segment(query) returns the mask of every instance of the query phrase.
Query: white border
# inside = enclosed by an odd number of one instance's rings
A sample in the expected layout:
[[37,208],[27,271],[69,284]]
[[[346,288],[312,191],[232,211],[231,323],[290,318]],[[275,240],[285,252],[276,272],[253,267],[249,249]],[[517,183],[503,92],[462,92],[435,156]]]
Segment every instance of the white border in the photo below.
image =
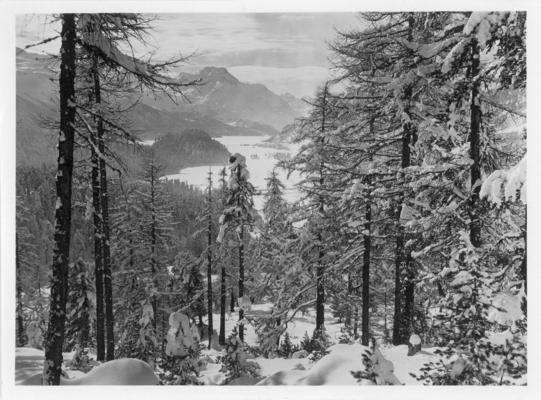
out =
[[[1,66],[0,128],[2,145],[0,193],[1,251],[0,283],[1,287],[1,345],[0,384],[3,399],[56,399],[70,398],[98,400],[107,398],[147,399],[152,397],[182,399],[200,398],[219,399],[333,399],[353,398],[374,399],[380,398],[405,400],[436,396],[440,399],[454,399],[458,397],[488,399],[504,398],[511,399],[541,398],[541,387],[539,321],[541,267],[537,267],[541,245],[539,205],[541,201],[536,168],[541,159],[540,148],[541,123],[540,80],[541,2],[534,0],[459,0],[434,2],[425,0],[407,1],[383,0],[368,2],[345,0],[319,1],[275,0],[251,0],[223,1],[109,1],[33,1],[3,1],[0,16],[1,38],[0,42]],[[529,310],[528,387],[418,387],[414,386],[392,387],[371,386],[273,387],[182,387],[85,387],[81,389],[74,387],[14,387],[15,299],[15,258],[14,254],[15,238],[15,14],[66,12],[105,12],[122,11],[156,13],[191,12],[233,13],[240,12],[351,12],[369,10],[421,11],[452,10],[528,10],[528,137],[529,176],[528,183],[528,253]]]

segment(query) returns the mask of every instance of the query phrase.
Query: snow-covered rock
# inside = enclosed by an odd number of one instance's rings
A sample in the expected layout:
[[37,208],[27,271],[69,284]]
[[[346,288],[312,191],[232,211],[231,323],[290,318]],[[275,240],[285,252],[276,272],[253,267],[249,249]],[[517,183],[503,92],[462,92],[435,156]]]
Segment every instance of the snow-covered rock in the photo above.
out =
[[[158,385],[158,380],[149,364],[137,359],[124,358],[107,362],[96,367],[86,374],[74,379],[67,379],[61,378],[60,385]],[[21,385],[42,385],[42,374],[39,373],[22,382]]]
[[357,385],[356,379],[352,376],[351,371],[356,371],[364,368],[361,361],[363,353],[369,349],[359,344],[338,344],[328,348],[329,353],[306,370],[292,369],[288,371],[278,371],[259,382],[258,385]]
[[414,334],[410,336],[410,337],[408,345],[408,356],[410,356],[414,355],[420,351],[421,349],[421,339],[419,335]]
[[523,313],[521,307],[521,303],[524,293],[522,292],[516,295],[506,292],[502,292],[495,296],[487,318],[491,322],[496,322],[502,325],[510,326],[523,317]]
[[309,354],[308,353],[306,350],[301,350],[294,352],[291,357],[293,359],[297,359],[304,358],[308,357]]
[[179,312],[170,313],[169,322],[170,327],[167,334],[166,355],[184,357],[188,355],[188,349],[196,344],[200,340],[199,333],[196,326],[191,323],[187,315]]

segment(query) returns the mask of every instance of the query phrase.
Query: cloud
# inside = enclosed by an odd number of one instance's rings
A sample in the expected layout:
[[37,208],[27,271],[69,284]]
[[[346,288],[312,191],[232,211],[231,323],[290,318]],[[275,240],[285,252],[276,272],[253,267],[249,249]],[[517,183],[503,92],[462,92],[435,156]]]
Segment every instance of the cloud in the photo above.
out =
[[[229,13],[216,14],[208,13],[177,13],[175,14],[158,14],[152,24],[153,29],[145,47],[139,43],[134,46],[135,54],[140,56],[154,52],[154,60],[163,60],[181,55],[197,54],[191,60],[191,64],[222,66],[233,68],[251,81],[263,83],[281,93],[290,85],[294,94],[309,95],[317,85],[312,87],[315,82],[320,82],[321,78],[330,66],[327,59],[329,52],[326,43],[333,40],[336,28],[347,29],[361,25],[355,13]],[[24,14],[17,16],[16,22],[17,46],[22,47],[54,35],[60,30],[60,24],[49,15],[38,15]],[[31,50],[58,53],[61,43],[57,40]]]

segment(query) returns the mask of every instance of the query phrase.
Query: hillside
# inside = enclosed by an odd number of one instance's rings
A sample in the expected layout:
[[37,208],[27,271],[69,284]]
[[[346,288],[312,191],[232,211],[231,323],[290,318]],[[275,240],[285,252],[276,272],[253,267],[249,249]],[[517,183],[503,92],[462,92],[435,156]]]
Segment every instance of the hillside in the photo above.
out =
[[[195,88],[187,89],[186,94],[191,102],[175,105],[170,99],[160,95],[152,96],[145,95],[128,113],[127,118],[130,130],[142,140],[157,139],[169,134],[178,134],[187,130],[202,132],[211,137],[229,136],[266,135],[271,136],[278,135],[278,130],[269,123],[279,126],[295,117],[287,102],[261,85],[253,85],[240,82],[223,68],[208,67],[201,71],[202,85]],[[33,165],[50,164],[55,161],[56,132],[45,127],[53,125],[58,118],[57,66],[49,57],[27,52],[17,47],[16,52],[17,71],[16,75],[17,123],[17,165]],[[204,137],[200,145],[211,144]],[[215,151],[210,147],[209,152]]]
[[170,133],[157,140],[151,147],[154,152],[158,164],[164,168],[164,173],[177,173],[182,167],[212,164],[223,164],[227,163],[229,153],[225,146],[211,138],[206,132],[195,129],[189,129],[184,131],[180,135]]

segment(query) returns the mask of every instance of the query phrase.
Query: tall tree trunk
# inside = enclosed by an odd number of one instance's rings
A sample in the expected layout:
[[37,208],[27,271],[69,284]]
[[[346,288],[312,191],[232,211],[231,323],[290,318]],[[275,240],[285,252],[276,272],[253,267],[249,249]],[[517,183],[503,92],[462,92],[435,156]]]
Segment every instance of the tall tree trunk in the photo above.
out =
[[[403,236],[399,233],[396,238],[395,272],[394,277],[394,304],[393,327],[393,345],[404,344],[402,329],[402,270],[403,248]],[[400,216],[401,207],[400,205],[397,212]]]
[[356,303],[353,307],[353,336],[355,340],[358,338],[358,307]]
[[207,295],[208,329],[208,349],[210,349],[211,345],[213,329],[213,308],[212,285],[212,214],[212,172],[209,170],[208,205],[209,208],[208,213],[207,251]]
[[350,327],[351,325],[352,309],[354,305],[353,304],[354,302],[352,298],[353,287],[352,282],[352,276],[351,272],[348,272],[347,277],[347,301],[345,309],[345,318],[344,323],[346,327]]
[[406,273],[404,295],[404,308],[403,312],[404,324],[405,333],[407,334],[406,338],[409,342],[409,335],[413,333],[414,302],[415,286],[415,273],[413,269],[413,260],[411,256],[411,252],[408,251],[406,255]]
[[[325,299],[323,278],[324,272],[324,267],[321,261],[324,255],[323,251],[320,244],[320,248],[318,254],[318,259],[319,261],[316,270],[316,325],[315,330],[321,332],[324,328],[324,303]],[[319,235],[319,241],[321,244],[321,235]]]
[[230,312],[233,313],[235,309],[235,300],[234,291],[232,287],[230,290]]
[[[103,253],[103,215],[101,209],[100,177],[99,174],[99,158],[96,150],[99,146],[98,133],[92,135],[90,139],[92,143],[91,150],[91,180],[92,192],[93,214],[94,236],[94,252],[95,274],[96,312],[96,356],[98,361],[105,361],[105,325],[104,302]],[[93,80],[96,73],[97,63],[97,58],[94,54],[93,59]],[[99,117],[96,122],[97,129],[99,129],[100,121]],[[94,96],[96,96],[96,91],[94,88]]]
[[526,294],[527,292],[527,206],[525,206],[524,227],[523,226],[524,244],[524,251],[523,258],[521,263],[520,272],[521,278],[523,279],[524,283],[524,290]]
[[[104,140],[104,130],[102,117],[98,115],[97,124],[98,148],[100,153],[99,162],[100,184],[100,201],[102,221],[103,278],[105,311],[106,337],[106,358],[108,361],[114,359],[114,330],[112,288],[112,278],[110,248],[110,235],[108,205],[108,197],[106,167],[104,156],[104,151],[105,147]],[[98,107],[98,114],[100,114],[101,96],[101,92],[98,65],[98,58],[95,53],[93,56],[94,67],[93,71],[94,75],[94,88],[95,102]]]
[[225,345],[225,325],[226,303],[226,273],[224,265],[222,264],[221,270],[220,293],[220,321],[219,344],[221,345]]
[[[401,216],[405,199],[405,195],[403,191],[399,196],[396,213],[397,234],[396,241],[395,278],[395,303],[393,323],[393,344],[396,345],[407,343],[409,331],[409,323],[406,319],[404,311],[406,307],[411,307],[411,304],[405,305],[406,299],[404,293],[404,283],[411,274],[412,260],[408,250],[405,247],[405,233],[404,228],[401,223]],[[411,151],[410,147],[414,133],[412,124],[408,122],[404,124],[404,130],[402,140],[402,155],[401,168],[404,169],[411,165]],[[411,97],[411,86],[406,91],[407,98]],[[413,280],[408,280],[408,284],[413,285]],[[413,298],[412,296],[407,298],[409,302]]]
[[[324,328],[324,304],[325,300],[324,285],[323,278],[324,280],[324,269],[323,260],[324,256],[323,245],[322,227],[319,227],[318,236],[318,244],[319,248],[318,253],[318,262],[316,270],[316,325],[315,330],[321,332]],[[321,145],[323,148],[324,142],[324,134],[326,126],[326,105],[328,88],[326,83],[323,92],[322,104],[321,133]],[[321,193],[319,199],[318,211],[320,215],[320,219],[324,217],[324,200]],[[322,161],[320,167],[319,187],[322,191],[324,183],[323,170],[324,166]]]
[[17,323],[16,327],[17,331],[16,342],[18,347],[23,347],[26,343],[25,337],[24,320],[23,312],[22,293],[22,278],[21,276],[22,270],[20,262],[20,252],[18,236],[16,233],[16,298],[17,302],[16,307],[16,321]]
[[[368,346],[369,342],[370,300],[370,291],[369,287],[370,283],[370,268],[371,246],[371,206],[370,189],[368,189],[368,194],[366,199],[365,214],[364,234],[363,243],[364,244],[363,255],[362,284],[362,320],[361,324],[362,328],[362,336],[361,341],[363,345]],[[370,187],[371,181],[370,176],[367,176],[367,183]]]
[[[82,293],[85,293],[85,297],[82,308],[83,309],[82,324],[81,329],[79,333],[79,343],[81,348],[88,348],[90,341],[90,313],[89,315],[90,305],[89,300],[87,296],[89,289],[87,279],[85,274],[81,278],[81,289]],[[86,265],[83,266],[86,268]]]
[[470,209],[470,241],[474,247],[479,247],[481,243],[481,229],[480,224],[479,205],[480,181],[481,177],[480,168],[480,140],[481,114],[479,94],[480,80],[477,78],[480,71],[480,54],[477,39],[473,39],[471,47],[471,65],[470,74],[471,83],[470,128],[469,143],[470,141],[470,156],[472,163],[470,168],[471,182]]
[[[412,259],[410,254],[410,250],[405,248],[406,236],[404,229],[400,222],[403,207],[405,202],[405,195],[403,191],[399,196],[396,217],[397,228],[396,251],[395,274],[395,303],[393,323],[393,344],[396,345],[408,343],[411,323],[410,319],[411,315],[407,315],[405,310],[409,310],[413,308],[412,300],[413,302],[414,280],[408,278],[412,277]],[[415,128],[412,122],[408,121],[403,124],[401,166],[402,170],[411,165],[411,150],[410,146],[415,142]],[[404,88],[403,100],[405,104],[404,111],[411,119],[410,102],[412,101],[413,89],[412,85],[409,85]],[[413,31],[414,17],[411,12],[408,18],[408,34],[407,38],[410,43],[413,39]],[[406,296],[405,292],[408,285],[410,286],[407,290],[410,295]]]
[[[244,292],[244,228],[241,223],[240,229],[241,227],[239,238],[239,287],[238,291],[239,311],[239,321],[242,321],[244,317]],[[239,337],[241,341],[244,341],[244,327],[242,323],[239,323]],[[240,167],[238,170],[240,174]]]
[[[157,287],[156,282],[157,262],[156,247],[157,243],[156,224],[155,194],[155,173],[153,161],[151,161],[150,179],[151,201],[151,227],[150,231],[151,241],[151,270],[152,280],[155,287]],[[153,322],[154,333],[157,335],[157,298],[155,294],[153,294],[151,299],[153,312],[154,315]]]
[[45,359],[43,373],[43,383],[47,385],[59,385],[62,365],[62,349],[64,340],[68,283],[68,273],[71,226],[71,204],[73,161],[75,109],[75,92],[74,88],[75,70],[75,50],[76,30],[74,14],[63,14],[61,37],[62,41],[60,53],[61,58],[59,83],[60,89],[60,129],[58,147],[58,168],[56,176],[56,200],[54,243],[51,284],[50,285],[50,304],[49,321],[45,341]]

